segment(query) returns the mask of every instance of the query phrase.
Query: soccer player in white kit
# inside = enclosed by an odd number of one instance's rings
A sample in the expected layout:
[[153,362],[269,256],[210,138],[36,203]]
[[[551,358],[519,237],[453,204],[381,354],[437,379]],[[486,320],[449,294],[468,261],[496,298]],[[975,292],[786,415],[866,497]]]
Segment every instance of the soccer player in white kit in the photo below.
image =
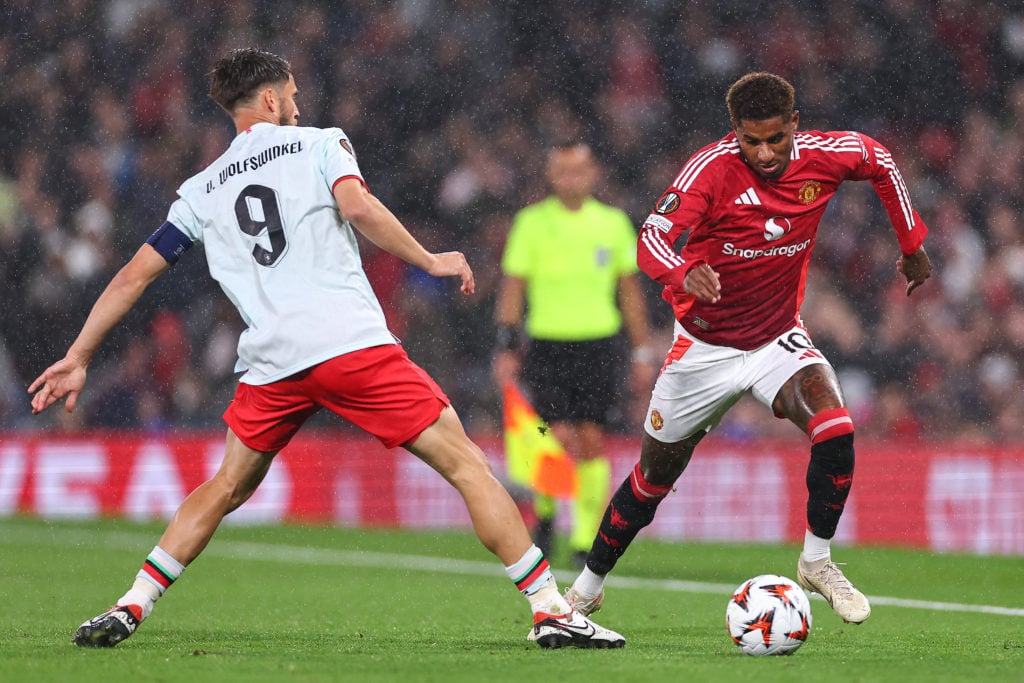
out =
[[[583,570],[567,593],[570,604],[589,615],[601,607],[605,578],[639,531],[653,520],[657,507],[686,467],[696,445],[746,392],[806,433],[811,443],[807,475],[807,530],[797,568],[797,577],[806,588],[822,595],[841,619],[858,624],[870,616],[870,603],[831,560],[830,547],[854,477],[853,426],[835,371],[813,344],[800,318],[808,263],[822,215],[840,184],[847,180],[869,180],[887,212],[901,249],[896,268],[906,277],[908,296],[930,276],[931,266],[922,244],[928,229],[911,205],[907,189],[889,151],[878,142],[858,132],[798,132],[799,113],[795,110],[793,86],[777,75],[761,72],[746,75],[733,84],[726,97],[733,131],[693,155],[658,201],[639,234],[638,261],[642,270],[664,286],[663,298],[673,306],[676,336],[654,388],[647,415],[639,463],[612,498]],[[688,230],[689,234],[680,253],[672,245]]]
[[156,602],[210,541],[222,518],[250,498],[280,451],[310,415],[325,407],[369,432],[389,448],[403,446],[440,472],[462,495],[478,538],[506,566],[506,572],[529,601],[535,619],[531,637],[542,647],[622,647],[625,639],[571,609],[559,592],[547,561],[531,540],[516,506],[493,474],[483,452],[468,438],[445,393],[407,355],[387,328],[383,313],[362,269],[353,226],[381,248],[432,275],[459,277],[464,295],[474,292],[474,275],[461,252],[428,253],[365,185],[350,142],[341,129],[298,127],[297,88],[287,60],[257,49],[240,49],[220,60],[210,74],[211,97],[233,118],[238,135],[221,157],[181,186],[165,222],[118,273],[98,299],[66,357],[48,368],[31,386],[33,414],[66,397],[66,410],[72,411],[86,380],[86,369],[100,343],[150,285],[196,241],[204,244],[210,272],[237,309],[247,326],[238,343],[238,370],[245,372],[224,417],[228,427],[225,455],[218,473],[186,497],[127,592],[108,611],[82,624],[72,638],[79,646],[110,647],[132,635]]

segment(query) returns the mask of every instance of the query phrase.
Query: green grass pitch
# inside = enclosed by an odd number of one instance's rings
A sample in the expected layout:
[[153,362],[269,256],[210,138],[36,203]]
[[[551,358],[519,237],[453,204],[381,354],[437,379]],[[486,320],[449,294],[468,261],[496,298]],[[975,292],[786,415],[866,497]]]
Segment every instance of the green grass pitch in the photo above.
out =
[[[829,681],[1024,681],[1024,558],[948,555],[880,548],[835,548],[833,555],[874,602],[874,615],[862,626],[844,625],[820,599],[812,600],[814,623],[808,642],[792,657],[745,657],[731,644],[723,618],[730,591],[744,579],[763,573],[795,574],[796,546],[679,544],[638,540],[620,563],[597,621],[627,636],[623,650],[541,650],[524,639],[530,625],[529,610],[494,559],[468,533],[375,531],[316,527],[222,527],[206,552],[191,566],[132,638],[111,650],[80,650],[69,643],[79,623],[107,608],[128,586],[163,527],[122,522],[53,522],[3,517],[0,522],[0,681],[350,681],[616,681]],[[556,572],[563,587],[575,576],[556,553]]]

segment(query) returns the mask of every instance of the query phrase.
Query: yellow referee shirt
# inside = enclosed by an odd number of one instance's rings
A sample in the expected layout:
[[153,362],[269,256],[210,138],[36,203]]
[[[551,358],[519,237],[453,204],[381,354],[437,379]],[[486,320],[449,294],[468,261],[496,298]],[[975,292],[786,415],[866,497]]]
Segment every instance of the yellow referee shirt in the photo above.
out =
[[530,338],[551,341],[583,341],[610,337],[620,330],[622,322],[617,302],[617,282],[622,275],[637,272],[636,255],[636,235],[628,216],[621,210],[588,197],[578,211],[569,211],[557,197],[553,196],[520,210],[515,217],[501,263],[504,274],[523,279],[526,283],[527,307],[525,329]]

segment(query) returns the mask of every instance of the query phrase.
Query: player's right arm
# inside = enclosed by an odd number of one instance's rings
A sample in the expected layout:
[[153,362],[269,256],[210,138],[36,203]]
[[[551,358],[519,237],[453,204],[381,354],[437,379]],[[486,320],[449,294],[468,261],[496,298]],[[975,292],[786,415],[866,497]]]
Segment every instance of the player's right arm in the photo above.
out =
[[718,272],[714,270],[704,261],[687,270],[684,280],[684,288],[686,292],[701,301],[707,303],[716,303],[721,297],[721,286]]
[[38,414],[60,399],[66,397],[66,408],[69,413],[73,410],[86,381],[86,370],[100,344],[118,322],[119,323],[153,281],[172,265],[148,243],[143,245],[131,260],[119,270],[95,303],[78,336],[67,352],[64,358],[48,368],[28,387],[28,392],[33,395],[31,402],[33,414]]
[[703,225],[713,202],[714,166],[708,167],[708,159],[726,154],[728,147],[720,143],[702,149],[684,165],[677,179],[661,196],[640,230],[637,258],[638,265],[648,276],[675,292],[683,292],[703,302],[712,303],[719,301],[721,290],[718,273],[696,252],[686,256],[676,251],[674,244],[688,230],[692,230],[688,243],[693,241],[692,231]]
[[340,179],[334,187],[333,193],[342,216],[377,246],[397,257],[435,277],[458,276],[461,280],[461,291],[465,294],[472,294],[475,290],[475,280],[471,269],[462,252],[431,253],[416,240],[386,206],[368,191],[361,179],[351,176]]
[[662,216],[651,213],[641,230],[638,242],[638,263],[641,269],[653,279],[671,289],[678,291],[683,291],[701,301],[708,303],[716,303],[720,297],[721,287],[718,274],[704,260],[686,259],[674,250],[674,243],[685,230],[676,223],[666,230],[669,220]]
[[678,192],[669,189],[658,201],[656,210],[649,215],[640,229],[638,237],[637,260],[638,265],[643,272],[656,281],[666,286],[682,288],[686,273],[690,266],[674,248],[675,241],[686,231],[683,226],[661,212],[665,201],[678,202]]

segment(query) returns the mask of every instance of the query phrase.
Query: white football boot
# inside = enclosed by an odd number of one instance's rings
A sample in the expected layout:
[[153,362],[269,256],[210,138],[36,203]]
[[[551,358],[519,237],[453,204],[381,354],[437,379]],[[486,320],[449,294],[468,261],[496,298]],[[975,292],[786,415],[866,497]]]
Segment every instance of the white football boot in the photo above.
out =
[[539,612],[534,614],[535,623],[531,635],[540,647],[553,649],[568,646],[606,649],[623,647],[625,643],[624,637],[593,622],[577,611],[572,611],[567,614],[550,614]]
[[865,595],[852,585],[835,563],[827,559],[811,562],[804,562],[802,555],[798,563],[797,574],[798,580],[807,589],[823,596],[836,615],[848,623],[860,624],[870,616],[871,610],[869,602]]

